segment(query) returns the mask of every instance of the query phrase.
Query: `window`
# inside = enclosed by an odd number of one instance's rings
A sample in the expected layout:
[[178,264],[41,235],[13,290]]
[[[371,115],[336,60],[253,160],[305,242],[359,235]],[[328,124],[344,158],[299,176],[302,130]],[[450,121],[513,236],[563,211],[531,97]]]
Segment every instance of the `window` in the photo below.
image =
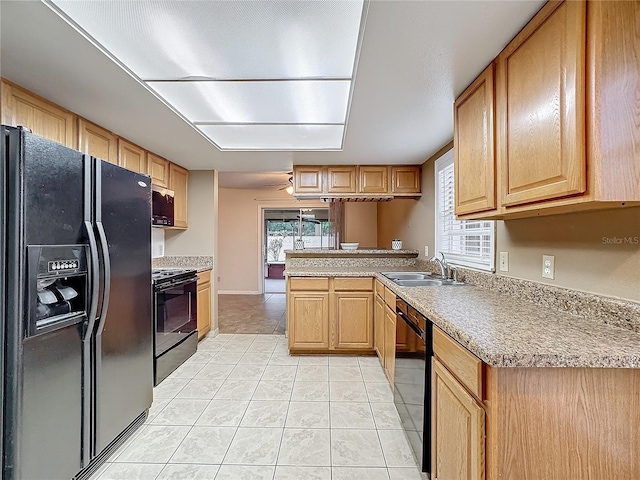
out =
[[436,222],[436,253],[443,252],[449,263],[483,270],[494,271],[495,259],[495,248],[494,244],[495,230],[495,222],[479,220],[456,220],[455,214],[453,149],[435,161]]

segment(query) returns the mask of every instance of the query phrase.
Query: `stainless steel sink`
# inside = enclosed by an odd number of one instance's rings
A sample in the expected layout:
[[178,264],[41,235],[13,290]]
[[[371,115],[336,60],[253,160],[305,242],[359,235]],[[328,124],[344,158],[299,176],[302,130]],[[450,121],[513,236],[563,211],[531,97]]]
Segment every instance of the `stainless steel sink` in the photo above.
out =
[[467,284],[447,279],[443,279],[433,275],[431,272],[380,272],[386,277],[398,285],[407,287],[414,286],[462,286]]
[[432,274],[431,272],[384,272],[381,274],[393,281],[400,280],[422,280],[430,278]]

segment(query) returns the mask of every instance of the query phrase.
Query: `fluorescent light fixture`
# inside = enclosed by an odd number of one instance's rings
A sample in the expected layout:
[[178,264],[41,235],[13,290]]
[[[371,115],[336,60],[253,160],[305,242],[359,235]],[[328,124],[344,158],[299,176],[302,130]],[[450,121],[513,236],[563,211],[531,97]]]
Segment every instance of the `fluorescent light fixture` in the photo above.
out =
[[342,150],[369,0],[292,1],[288,0],[259,1],[161,0],[112,1],[42,0],[51,8],[222,150]]

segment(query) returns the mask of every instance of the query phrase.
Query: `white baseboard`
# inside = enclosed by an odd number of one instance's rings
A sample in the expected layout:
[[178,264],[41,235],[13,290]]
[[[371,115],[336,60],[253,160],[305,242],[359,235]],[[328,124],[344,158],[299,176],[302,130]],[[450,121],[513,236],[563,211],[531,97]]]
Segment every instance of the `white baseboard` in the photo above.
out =
[[218,294],[237,295],[259,295],[262,294],[258,291],[246,291],[226,290],[218,290]]

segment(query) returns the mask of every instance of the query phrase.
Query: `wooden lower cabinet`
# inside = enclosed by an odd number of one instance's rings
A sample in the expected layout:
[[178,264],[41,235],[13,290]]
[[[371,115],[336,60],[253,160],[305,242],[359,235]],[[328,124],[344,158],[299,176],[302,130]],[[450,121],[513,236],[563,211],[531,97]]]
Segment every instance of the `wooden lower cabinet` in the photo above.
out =
[[198,274],[199,278],[197,285],[197,321],[198,339],[201,340],[211,329],[212,304],[211,303],[211,273],[207,271]]
[[375,297],[374,314],[374,348],[378,357],[383,365],[384,367],[384,349],[385,345],[384,340],[385,305],[384,301],[380,296],[376,295]]
[[314,350],[328,350],[330,345],[329,338],[329,293],[313,292],[291,292],[288,298],[287,314],[288,318],[289,344],[289,349]]
[[287,317],[289,336],[289,349],[294,352],[316,351],[335,352],[374,352],[374,303],[373,282],[371,278],[345,277],[289,277],[287,283]]
[[370,350],[374,348],[373,299],[373,292],[340,292],[334,294],[335,316],[334,326],[335,330],[334,334],[335,336],[333,344],[336,349],[361,349]]
[[433,359],[432,422],[432,478],[439,480],[484,480],[485,413],[482,407],[438,360]]
[[384,308],[384,366],[385,372],[392,387],[394,383],[395,363],[395,350],[396,328],[396,312],[387,305]]

